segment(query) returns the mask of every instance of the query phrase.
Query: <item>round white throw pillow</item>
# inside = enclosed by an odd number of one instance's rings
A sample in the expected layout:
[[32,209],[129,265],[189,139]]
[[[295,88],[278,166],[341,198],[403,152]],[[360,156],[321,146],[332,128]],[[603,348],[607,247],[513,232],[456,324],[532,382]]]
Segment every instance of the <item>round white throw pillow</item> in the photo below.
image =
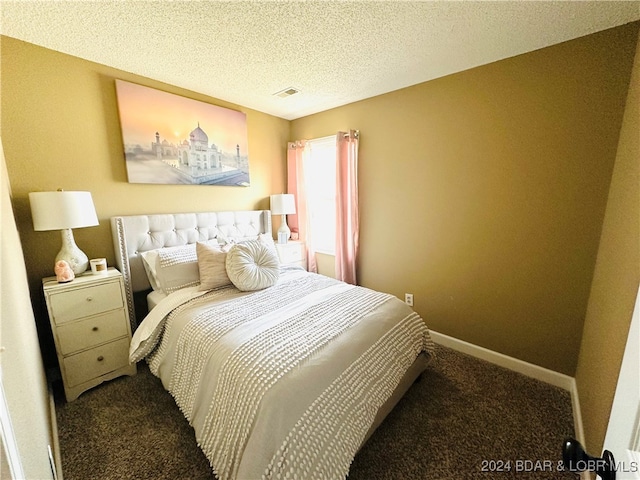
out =
[[279,275],[279,260],[276,253],[263,242],[259,241],[250,241],[235,244],[227,254],[226,261],[226,268],[227,274],[232,283],[241,291],[249,291],[260,290],[272,286],[277,282]]

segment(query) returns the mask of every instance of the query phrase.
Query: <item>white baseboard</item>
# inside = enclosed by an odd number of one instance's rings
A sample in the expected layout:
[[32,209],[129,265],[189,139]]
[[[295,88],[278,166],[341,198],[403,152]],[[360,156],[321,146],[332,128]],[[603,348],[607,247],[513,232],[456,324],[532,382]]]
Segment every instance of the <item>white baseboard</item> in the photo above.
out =
[[575,378],[572,378],[572,384],[570,392],[572,401],[572,406],[576,439],[583,445],[586,445],[585,439],[580,405],[578,392],[576,383]]
[[452,349],[489,362],[546,383],[563,389],[569,392],[571,396],[576,439],[584,445],[584,433],[576,383],[573,377],[499,353],[471,343],[430,330],[432,339],[436,343]]
[[50,457],[53,479],[56,480],[63,480],[61,454],[58,433],[57,422],[57,418],[53,391],[50,384],[48,393],[49,399],[50,419],[52,434],[52,448],[50,445]]

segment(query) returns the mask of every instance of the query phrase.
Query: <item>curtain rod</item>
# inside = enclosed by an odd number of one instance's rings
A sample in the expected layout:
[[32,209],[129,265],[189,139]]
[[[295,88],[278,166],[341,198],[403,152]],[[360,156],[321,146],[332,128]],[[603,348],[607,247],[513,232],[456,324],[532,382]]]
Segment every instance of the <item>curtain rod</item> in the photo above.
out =
[[[291,142],[288,142],[288,148],[296,148],[304,146],[305,143],[310,140],[305,139],[303,140],[299,140]],[[359,130],[351,130],[348,132],[344,132],[343,135],[344,138],[347,138],[352,135],[356,138],[359,138]],[[311,139],[311,140],[315,141],[328,140],[335,137],[333,134],[328,136],[322,137]]]

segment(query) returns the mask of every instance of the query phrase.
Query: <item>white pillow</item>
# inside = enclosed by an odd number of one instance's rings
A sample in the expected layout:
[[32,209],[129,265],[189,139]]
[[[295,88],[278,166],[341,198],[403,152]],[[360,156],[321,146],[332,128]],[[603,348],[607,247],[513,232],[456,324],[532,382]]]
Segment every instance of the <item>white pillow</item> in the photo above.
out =
[[155,275],[158,285],[163,292],[167,294],[182,288],[196,285],[200,282],[198,264],[195,243],[181,246],[158,249],[155,265]]
[[156,274],[156,262],[158,254],[156,250],[148,250],[150,251],[141,252],[140,254],[142,258],[144,268],[146,272],[148,279],[153,290],[161,290]]
[[271,235],[268,235],[264,233],[260,233],[258,236],[258,240],[259,240],[269,247],[276,255],[277,257],[277,251],[275,243]]
[[229,278],[234,285],[241,291],[249,291],[260,290],[272,286],[277,282],[279,275],[279,262],[277,254],[261,240],[255,240],[241,243],[234,245],[228,253],[226,259],[226,270]]
[[200,281],[200,286],[199,290],[209,290],[223,286],[228,285],[232,283],[227,274],[226,269],[226,261],[227,253],[232,245],[219,246],[197,242],[196,249]]

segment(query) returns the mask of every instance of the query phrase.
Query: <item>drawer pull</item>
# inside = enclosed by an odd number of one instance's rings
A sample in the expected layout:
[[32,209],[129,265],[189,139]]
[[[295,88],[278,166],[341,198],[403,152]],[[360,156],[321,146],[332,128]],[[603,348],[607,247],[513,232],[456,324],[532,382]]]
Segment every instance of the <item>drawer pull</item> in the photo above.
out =
[[89,302],[93,301],[93,297],[90,296],[86,298],[86,301]]
[[104,358],[101,354],[101,356],[97,357],[97,361],[101,362],[105,359]]
[[93,331],[95,332],[99,330],[97,326],[95,326],[92,328],[92,332]]

